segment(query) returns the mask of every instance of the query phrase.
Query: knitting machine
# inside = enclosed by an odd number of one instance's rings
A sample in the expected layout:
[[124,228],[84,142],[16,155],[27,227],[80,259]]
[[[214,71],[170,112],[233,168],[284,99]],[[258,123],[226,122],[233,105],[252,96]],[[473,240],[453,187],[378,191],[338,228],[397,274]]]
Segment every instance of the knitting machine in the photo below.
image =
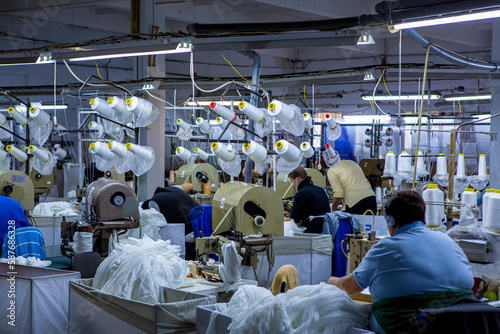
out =
[[61,252],[64,256],[72,257],[73,249],[70,243],[74,241],[74,236],[76,232],[89,232],[93,233],[93,251],[98,253],[102,256],[108,255],[109,245],[109,241],[111,237],[115,238],[124,233],[129,229],[133,229],[139,227],[139,218],[140,218],[137,199],[132,189],[124,183],[108,179],[102,178],[89,185],[86,190],[86,205],[82,216],[86,217],[84,221],[68,222],[64,220],[61,224],[61,235],[62,239]]
[[32,210],[34,209],[34,189],[32,180],[28,176],[22,172],[13,170],[0,170],[0,195],[12,198],[19,201],[23,207],[25,211]]
[[[297,190],[293,185],[289,179],[287,174],[279,173],[276,180],[276,192],[280,197],[280,198],[284,200],[289,199],[293,199],[297,191]],[[310,176],[313,183],[317,186],[324,188],[326,187],[326,182],[325,177],[319,170],[311,168],[306,168],[306,173]]]
[[54,174],[52,173],[48,175],[44,175],[40,174],[37,170],[33,169],[30,173],[30,178],[33,184],[34,189],[34,193],[38,201],[39,196],[45,194],[49,194],[55,186]]
[[180,167],[177,172],[175,176],[175,181],[178,186],[184,183],[192,183],[194,188],[193,187],[193,192],[198,193],[203,193],[203,188],[204,184],[210,184],[211,193],[215,193],[219,188],[219,179],[216,168],[210,164],[204,163],[200,163],[196,164],[187,164]]
[[239,182],[230,182],[225,184],[215,193],[212,204],[212,223],[213,235],[196,239],[196,248],[199,260],[198,270],[208,279],[221,279],[216,266],[207,266],[209,254],[221,255],[222,246],[229,241],[235,241],[239,253],[243,258],[243,264],[252,266],[255,272],[258,262],[257,253],[265,251],[272,270],[272,248],[273,236],[283,236],[284,232],[283,208],[280,197],[270,188]]

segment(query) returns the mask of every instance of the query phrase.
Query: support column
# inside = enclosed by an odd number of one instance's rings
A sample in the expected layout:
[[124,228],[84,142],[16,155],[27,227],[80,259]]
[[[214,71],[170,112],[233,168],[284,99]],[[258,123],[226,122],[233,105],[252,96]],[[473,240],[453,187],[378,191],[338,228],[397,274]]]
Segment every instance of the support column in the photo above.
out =
[[[495,167],[500,165],[500,117],[491,119],[490,131],[498,134],[492,138],[491,145],[492,145],[489,158],[490,187],[497,189],[500,189],[500,169]],[[492,60],[500,64],[500,19],[495,19],[493,23],[492,44]],[[492,95],[491,106],[490,111],[492,116],[500,112],[500,80],[496,80],[492,79],[491,83]]]
[[[146,173],[138,178],[138,200],[143,201],[150,198],[158,186],[164,186],[165,180],[165,103],[151,97],[145,91],[141,97],[146,98],[156,106],[159,110],[159,115],[155,122],[146,128],[141,128],[139,136],[139,144],[149,146],[154,149],[156,158],[153,167]],[[165,16],[161,15],[161,11],[155,11],[155,0],[140,0],[139,7],[139,32],[150,34],[153,32],[153,26],[157,26],[159,31],[164,31],[165,25]],[[134,68],[137,80],[151,77],[162,78],[165,76],[165,55],[155,55],[156,60],[154,66],[150,66],[150,60],[152,56],[147,56],[137,57]],[[165,90],[148,90],[152,94],[165,100]]]

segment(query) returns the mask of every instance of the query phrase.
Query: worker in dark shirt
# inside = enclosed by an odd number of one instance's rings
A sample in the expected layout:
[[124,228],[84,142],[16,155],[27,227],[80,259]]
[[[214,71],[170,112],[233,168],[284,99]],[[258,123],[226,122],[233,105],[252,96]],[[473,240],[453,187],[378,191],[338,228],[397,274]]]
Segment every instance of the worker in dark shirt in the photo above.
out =
[[306,233],[317,233],[321,234],[323,229],[323,218],[321,217],[310,219],[308,218],[312,216],[321,216],[331,211],[328,197],[325,190],[313,184],[310,177],[304,168],[299,166],[287,175],[292,183],[298,190],[293,201],[293,206],[289,217],[294,220],[296,224],[301,225],[306,227]]
[[192,184],[184,184],[179,186],[171,186],[166,188],[158,187],[155,191],[154,195],[151,199],[144,202],[142,206],[143,209],[153,208],[162,213],[168,223],[185,223],[185,234],[187,235],[193,231],[189,216],[191,209],[200,205],[195,201],[186,193],[192,190]]

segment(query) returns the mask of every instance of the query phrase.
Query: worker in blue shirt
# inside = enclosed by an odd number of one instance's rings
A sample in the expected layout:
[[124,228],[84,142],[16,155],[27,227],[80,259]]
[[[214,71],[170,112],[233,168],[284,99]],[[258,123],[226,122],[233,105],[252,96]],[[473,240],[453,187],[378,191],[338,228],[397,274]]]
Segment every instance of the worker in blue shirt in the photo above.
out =
[[8,233],[15,233],[15,229],[30,226],[30,225],[24,212],[24,210],[19,201],[5,196],[0,196],[0,208],[2,208],[2,212],[0,215],[0,245],[3,243],[4,239]]
[[382,239],[370,249],[358,267],[350,274],[341,278],[331,277],[328,283],[343,289],[350,295],[357,294],[368,287],[373,300],[373,314],[370,321],[371,330],[381,333],[390,333],[407,332],[412,324],[413,314],[417,309],[446,307],[460,297],[472,296],[473,279],[470,264],[461,248],[447,234],[427,229],[425,223],[425,203],[418,193],[404,190],[384,204],[383,210],[390,236]]
[[[306,233],[316,233],[321,234],[323,229],[323,218],[322,216],[331,211],[328,197],[325,190],[313,184],[311,177],[307,175],[307,171],[303,167],[299,166],[287,175],[291,183],[298,189],[293,201],[293,206],[291,210],[290,217],[295,223],[306,227]],[[320,217],[309,219],[309,217],[320,216]]]

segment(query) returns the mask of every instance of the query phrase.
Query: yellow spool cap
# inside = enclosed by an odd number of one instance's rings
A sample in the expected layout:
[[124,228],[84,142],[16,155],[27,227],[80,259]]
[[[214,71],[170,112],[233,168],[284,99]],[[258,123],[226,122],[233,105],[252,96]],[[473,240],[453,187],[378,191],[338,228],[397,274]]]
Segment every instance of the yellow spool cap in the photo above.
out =
[[176,123],[177,121],[177,124],[181,124],[182,122],[182,120],[181,119],[177,119]]
[[197,123],[200,123],[204,120],[200,117],[198,117],[196,120]]
[[177,153],[180,153],[181,149],[178,147],[176,150]]
[[195,148],[194,151],[196,154],[199,150],[199,148]]
[[429,184],[427,188],[428,189],[433,189],[437,188],[437,184]]
[[268,107],[269,110],[274,110],[276,107],[275,103],[270,103]]
[[126,101],[126,104],[129,105],[133,102],[132,101],[129,97]]
[[250,144],[249,143],[245,143],[243,146],[243,148],[248,149],[250,148]]
[[279,149],[281,149],[283,147],[283,143],[281,142],[277,142],[276,144],[276,148]]
[[89,125],[91,128],[93,126],[93,122],[90,122]]
[[11,145],[7,145],[6,148],[7,151],[11,151],[13,148],[13,146]]
[[305,142],[300,145],[305,148],[306,146],[307,148],[307,143]]
[[497,191],[494,189],[489,188],[488,190],[487,188],[485,192],[491,192],[492,193]]
[[95,144],[96,143],[92,142],[89,147],[90,150],[93,150],[95,148]]
[[125,146],[127,150],[130,150],[132,146],[132,143],[127,143]]
[[28,148],[29,151],[34,151],[35,147],[32,145],[31,144]]
[[439,153],[439,156],[444,156],[444,153]]
[[392,151],[388,151],[388,153],[395,153]]
[[464,154],[459,154],[459,156],[464,156]]
[[89,102],[90,105],[93,105],[95,103],[95,99],[91,99]]
[[474,192],[474,189],[472,188],[466,188],[465,191],[472,192]]
[[107,100],[108,103],[112,103],[113,101],[113,97],[109,97]]
[[485,154],[480,154],[481,157],[485,157]]
[[245,108],[245,104],[246,105],[244,101],[240,101],[238,104],[239,109],[241,109]]
[[402,153],[409,153],[406,151],[402,151]]
[[218,148],[218,143],[214,142],[211,144],[211,148],[214,150]]
[[34,107],[30,107],[29,111],[30,113],[34,113],[36,110],[36,108]]
[[13,107],[9,107],[8,110],[9,113],[13,113],[14,112],[14,108]]
[[113,146],[113,142],[108,142],[107,146],[109,147],[107,148],[111,148]]
[[495,193],[500,193],[500,190],[495,190]]
[[26,149],[25,146],[20,146],[20,149],[24,151]]
[[220,123],[221,121],[222,123],[222,118],[221,117],[217,117],[216,120],[216,121]]

